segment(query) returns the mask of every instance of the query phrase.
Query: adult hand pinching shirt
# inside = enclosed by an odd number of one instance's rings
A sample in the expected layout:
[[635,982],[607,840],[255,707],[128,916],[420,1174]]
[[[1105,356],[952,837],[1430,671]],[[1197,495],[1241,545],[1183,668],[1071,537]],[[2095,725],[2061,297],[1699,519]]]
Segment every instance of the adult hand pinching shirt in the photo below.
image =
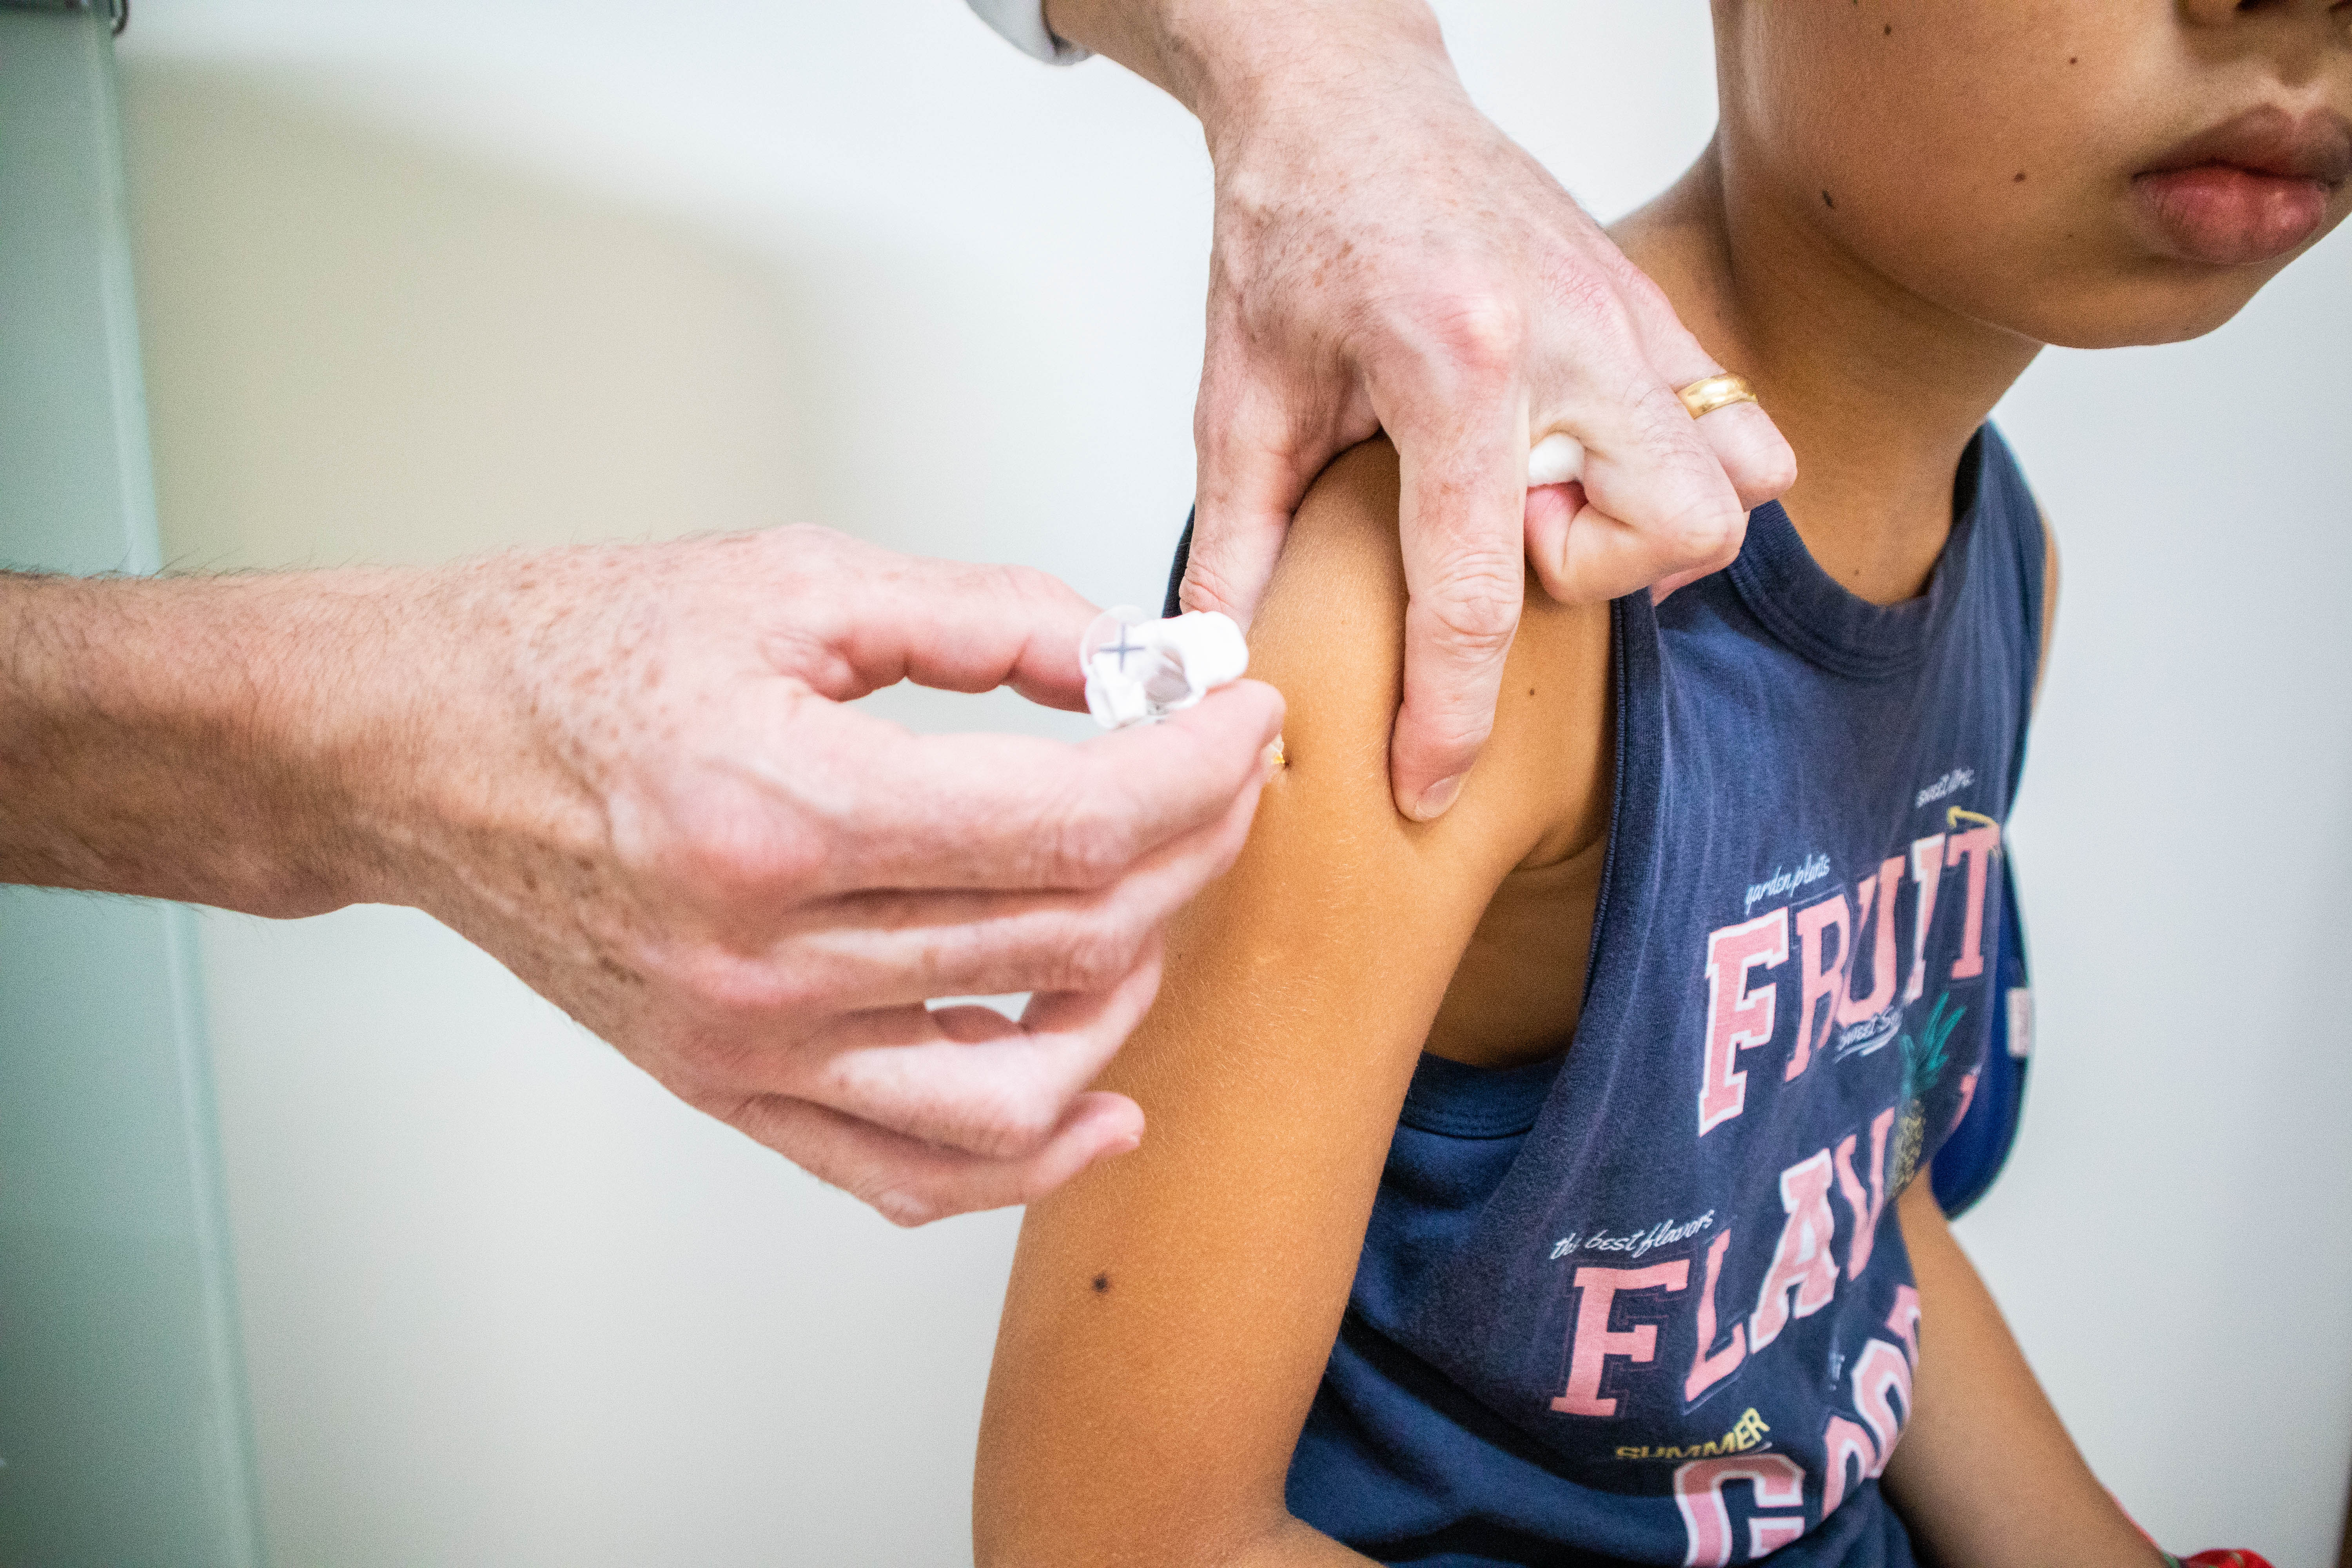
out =
[[[1595,601],[1651,585],[1664,593],[1728,563],[1744,537],[1746,513],[1791,483],[1795,460],[1769,418],[1751,401],[1705,416],[1679,395],[1720,373],[1665,300],[1551,175],[1470,103],[1424,0],[1370,0],[1342,7],[1270,5],[1240,0],[971,0],[989,24],[1033,56],[1066,63],[1100,51],[1170,92],[1201,119],[1216,174],[1207,348],[1196,414],[1197,512],[1181,600],[1249,623],[1307,485],[1338,453],[1384,430],[1399,449],[1403,484],[1400,525],[1410,595],[1402,701],[1391,742],[1391,788],[1399,811],[1426,820],[1451,806],[1490,731],[1504,660],[1518,622],[1526,569],[1557,599]],[[1528,490],[1529,450],[1558,434],[1579,443],[1580,483]]]

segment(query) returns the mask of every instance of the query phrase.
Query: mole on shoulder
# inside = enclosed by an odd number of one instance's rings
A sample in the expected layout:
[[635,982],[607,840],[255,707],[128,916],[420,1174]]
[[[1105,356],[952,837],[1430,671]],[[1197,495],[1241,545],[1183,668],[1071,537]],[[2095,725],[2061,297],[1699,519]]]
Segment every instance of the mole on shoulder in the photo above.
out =
[[1091,1287],[1096,1294],[1107,1294],[1110,1288],[1110,1279],[1107,1273],[1098,1273],[1092,1279]]
[[1827,189],[1823,189],[1821,194],[1825,205],[1832,210],[1835,210],[1835,203],[1831,194]]

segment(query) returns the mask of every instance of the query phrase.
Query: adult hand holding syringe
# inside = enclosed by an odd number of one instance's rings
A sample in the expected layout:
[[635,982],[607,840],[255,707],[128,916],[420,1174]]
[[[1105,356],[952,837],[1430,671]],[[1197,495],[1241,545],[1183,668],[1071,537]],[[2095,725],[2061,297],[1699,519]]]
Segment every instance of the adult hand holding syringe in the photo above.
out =
[[[1029,1200],[1141,1136],[1142,1112],[1126,1098],[1086,1089],[1152,1001],[1165,920],[1232,861],[1248,829],[1282,710],[1271,687],[1238,680],[1167,721],[1075,744],[1000,734],[916,736],[846,703],[900,679],[967,692],[1006,685],[1049,706],[1085,705],[1076,647],[1096,608],[1042,572],[912,559],[810,528],[651,545],[503,553],[438,569],[95,582],[0,577],[0,614],[20,653],[0,674],[0,879],[166,896],[283,917],[371,900],[419,906],[468,937],[682,1098],[905,1223]],[[982,1006],[926,1008],[933,997],[1033,992],[1020,1022]]]

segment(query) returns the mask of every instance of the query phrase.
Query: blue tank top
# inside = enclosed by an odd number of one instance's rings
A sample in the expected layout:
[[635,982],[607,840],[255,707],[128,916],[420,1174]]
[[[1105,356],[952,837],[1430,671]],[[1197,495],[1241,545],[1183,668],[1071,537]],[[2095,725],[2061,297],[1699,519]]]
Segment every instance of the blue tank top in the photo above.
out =
[[1906,1568],[1913,1553],[1876,1481],[1906,1419],[1924,1326],[1895,1203],[1969,1111],[2021,996],[2001,962],[2008,890],[2002,833],[2021,764],[2038,657],[2044,541],[2037,510],[2005,445],[1988,426],[1960,464],[1952,531],[1923,598],[1881,608],[1849,595],[1817,566],[1777,503],[1755,511],[1738,560],[1654,610],[1643,594],[1615,605],[1616,799],[1580,1022],[1563,1058],[1503,1072],[1423,1057],[1399,1121],[1342,1329],[1289,1470],[1288,1502],[1296,1515],[1381,1562],[1431,1565],[1778,1563],[1844,1568]]

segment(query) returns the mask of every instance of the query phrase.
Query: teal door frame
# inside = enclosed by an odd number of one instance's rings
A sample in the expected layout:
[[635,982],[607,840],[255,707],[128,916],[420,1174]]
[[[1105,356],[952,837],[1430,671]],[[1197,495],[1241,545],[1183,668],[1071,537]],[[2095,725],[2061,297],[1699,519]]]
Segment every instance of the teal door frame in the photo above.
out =
[[[264,1557],[201,990],[197,915],[184,905],[15,887],[0,888],[0,1563],[47,1568],[259,1568]],[[160,562],[133,289],[111,36],[121,0],[0,0],[0,569],[78,574],[153,574]]]

